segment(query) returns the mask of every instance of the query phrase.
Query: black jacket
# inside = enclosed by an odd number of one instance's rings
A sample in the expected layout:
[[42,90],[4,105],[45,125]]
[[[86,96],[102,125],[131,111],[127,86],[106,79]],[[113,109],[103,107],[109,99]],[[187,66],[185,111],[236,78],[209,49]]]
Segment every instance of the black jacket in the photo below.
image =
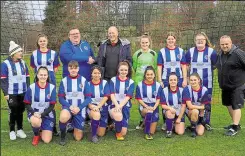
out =
[[232,47],[229,53],[228,54],[224,54],[222,50],[218,55],[216,66],[218,70],[218,80],[220,88],[224,90],[232,90],[236,88],[245,84],[245,52],[240,49],[234,45],[232,45]]

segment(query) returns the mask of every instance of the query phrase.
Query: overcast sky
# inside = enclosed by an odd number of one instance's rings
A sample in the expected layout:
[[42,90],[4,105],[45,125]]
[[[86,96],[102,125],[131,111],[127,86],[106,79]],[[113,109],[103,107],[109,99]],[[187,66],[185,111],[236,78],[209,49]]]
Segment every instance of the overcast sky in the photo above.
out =
[[44,14],[43,12],[47,4],[47,1],[26,1],[28,9],[28,12],[30,12],[34,18],[34,20],[43,20],[44,18]]

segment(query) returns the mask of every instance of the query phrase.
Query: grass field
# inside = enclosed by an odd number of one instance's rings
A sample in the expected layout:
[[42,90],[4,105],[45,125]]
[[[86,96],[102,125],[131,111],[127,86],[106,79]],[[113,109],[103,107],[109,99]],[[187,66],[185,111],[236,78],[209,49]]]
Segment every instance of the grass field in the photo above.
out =
[[[214,128],[214,130],[210,132],[206,132],[203,136],[194,139],[190,137],[190,132],[187,130],[183,136],[174,135],[174,137],[169,139],[165,137],[163,132],[160,128],[162,121],[159,121],[158,128],[153,140],[148,141],[144,139],[144,135],[142,130],[135,130],[135,126],[138,124],[139,116],[137,106],[134,101],[131,110],[131,116],[129,126],[129,130],[125,141],[120,142],[115,140],[114,134],[113,130],[108,132],[105,137],[100,138],[99,144],[94,144],[89,141],[90,129],[86,127],[83,140],[79,142],[74,141],[71,134],[68,134],[68,142],[65,147],[58,145],[59,137],[54,137],[50,144],[39,143],[38,147],[33,147],[31,143],[33,135],[30,124],[28,122],[25,113],[24,124],[24,129],[28,136],[27,139],[19,139],[12,141],[9,140],[8,114],[6,102],[3,98],[2,93],[1,94],[1,155],[6,156],[15,156],[19,155],[24,156],[31,155],[40,156],[38,155],[51,156],[56,155],[63,156],[70,155],[68,156],[79,155],[120,155],[130,156],[151,155],[196,155],[206,155],[210,156],[223,155],[239,156],[245,155],[245,133],[244,129],[245,121],[245,117],[244,113],[241,121],[242,129],[236,136],[232,137],[225,136],[223,126],[230,124],[231,120],[225,107],[221,105],[219,90],[215,89],[214,100],[212,110],[211,123]],[[57,119],[60,111],[60,105],[58,102],[56,106],[57,114]],[[60,82],[61,72],[61,67],[57,75],[58,83]],[[33,79],[33,71],[29,68],[31,75],[31,82]],[[29,66],[28,58],[30,57],[24,57]],[[219,88],[216,81],[215,88]],[[190,125],[188,121],[186,125]]]

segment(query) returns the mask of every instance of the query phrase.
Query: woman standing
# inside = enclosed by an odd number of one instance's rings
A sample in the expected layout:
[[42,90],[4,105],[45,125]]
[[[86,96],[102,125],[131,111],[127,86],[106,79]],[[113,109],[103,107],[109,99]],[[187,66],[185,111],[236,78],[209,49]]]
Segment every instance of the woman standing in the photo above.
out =
[[140,104],[140,108],[141,114],[144,118],[144,122],[145,128],[144,126],[145,139],[150,140],[154,139],[153,138],[153,136],[152,136],[155,132],[159,118],[159,111],[158,107],[160,100],[160,92],[162,89],[160,85],[155,79],[155,72],[153,67],[151,66],[147,66],[144,73],[144,80],[140,82],[139,83],[136,89],[136,98]]
[[[50,79],[50,83],[56,86],[56,81],[55,74],[58,70],[58,66],[61,64],[59,64],[58,55],[54,50],[48,49],[47,44],[48,46],[48,39],[46,35],[42,34],[41,33],[38,37],[37,42],[36,44],[38,49],[34,51],[33,52],[30,58],[30,65],[34,70],[35,74],[36,73],[40,66],[44,66],[48,68]],[[58,136],[59,134],[57,131],[56,125],[56,121],[55,121],[54,130],[53,132],[55,136]],[[55,120],[56,119],[56,112],[54,108],[53,112],[55,116]]]
[[[186,61],[189,66],[189,72],[190,74],[194,73],[198,73],[200,77],[202,80],[202,85],[206,87],[208,90],[209,101],[211,102],[212,97],[213,79],[213,72],[214,66],[216,63],[217,58],[217,54],[215,50],[212,48],[214,47],[210,42],[207,36],[203,31],[195,36],[195,40],[196,46],[189,49],[186,54]],[[210,123],[211,110],[209,111],[206,110],[205,113],[205,123],[206,121],[205,128],[208,130],[212,130]],[[211,107],[211,103],[207,104]]]
[[[52,139],[52,133],[55,120],[54,117],[53,110],[56,103],[56,90],[55,85],[49,83],[49,73],[47,67],[42,66],[37,70],[37,74],[35,78],[35,83],[31,84],[27,91],[25,95],[24,101],[26,104],[28,118],[31,124],[34,134],[33,140],[32,141],[32,145],[36,146],[39,142],[40,138],[46,143],[49,143]],[[39,132],[42,131],[41,133]]]
[[100,140],[98,140],[98,136],[104,136],[105,134],[106,129],[108,120],[108,106],[107,101],[110,95],[110,90],[109,85],[106,80],[102,80],[102,70],[100,66],[96,65],[92,67],[91,72],[91,76],[92,80],[89,82],[90,86],[90,89],[92,93],[91,98],[92,100],[90,104],[88,105],[87,112],[90,118],[92,119],[91,124],[92,138],[92,142],[96,143]]
[[163,114],[165,114],[166,120],[166,128],[167,126],[166,137],[169,138],[172,136],[173,127],[174,129],[174,131],[179,135],[180,135],[184,134],[185,128],[185,112],[186,106],[187,105],[183,104],[182,99],[183,88],[182,87],[178,87],[178,78],[176,74],[177,73],[171,73],[169,77],[169,86],[164,88],[162,91],[160,96],[161,98],[160,102],[162,106],[163,110]]
[[[144,73],[147,66],[153,66],[153,67],[156,72],[157,62],[157,53],[151,49],[150,48],[151,43],[151,39],[149,35],[146,34],[142,35],[140,39],[140,43],[141,49],[140,49],[134,53],[133,58],[133,59],[134,78],[133,79],[136,87],[140,81],[141,82],[142,81],[144,77]],[[141,129],[143,126],[143,121],[144,117],[142,115],[141,118],[139,125],[135,128],[137,129]],[[141,111],[139,108],[139,112],[141,115]]]
[[[9,111],[9,122],[10,132],[9,134],[10,140],[16,140],[16,136],[22,138],[26,138],[26,135],[23,130],[23,113],[25,109],[25,105],[23,101],[26,92],[28,87],[29,87],[30,81],[29,74],[27,66],[25,62],[22,58],[22,48],[13,41],[10,41],[9,53],[10,53],[8,58],[3,62],[1,64],[1,88],[3,92],[4,96],[8,103]],[[15,123],[17,123],[17,132],[15,132]]]
[[111,96],[110,94],[111,101],[109,107],[109,113],[112,119],[114,120],[115,124],[116,136],[117,140],[124,140],[124,138],[127,132],[129,118],[130,116],[130,109],[132,105],[130,99],[132,98],[134,91],[134,81],[130,79],[131,76],[130,65],[128,61],[124,61],[119,63],[118,68],[118,76],[111,78],[109,86],[110,86]]
[[[157,62],[158,66],[158,80],[163,88],[169,85],[169,76],[171,72],[175,72],[178,78],[178,86],[181,87],[185,87],[187,84],[187,72],[185,55],[184,50],[176,45],[176,37],[175,33],[171,32],[170,32],[167,34],[166,43],[167,44],[165,48],[162,48],[158,54]],[[164,123],[162,129],[163,130],[165,130],[166,129],[165,124],[165,116],[163,113],[163,119]]]
[[207,111],[205,110],[209,111],[211,108],[209,104],[210,103],[208,95],[208,89],[204,86],[201,85],[201,80],[200,76],[196,73],[192,73],[190,76],[190,85],[184,88],[183,93],[183,103],[187,105],[186,113],[188,114],[188,117],[191,123],[191,135],[192,137],[196,137],[196,135],[203,135],[205,129],[204,124],[205,126],[205,122],[203,118],[204,116],[204,110]]

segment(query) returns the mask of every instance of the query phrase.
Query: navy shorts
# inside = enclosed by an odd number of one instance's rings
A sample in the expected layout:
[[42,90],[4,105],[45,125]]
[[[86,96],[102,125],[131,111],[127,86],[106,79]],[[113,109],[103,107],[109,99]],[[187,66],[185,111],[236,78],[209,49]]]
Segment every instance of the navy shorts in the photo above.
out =
[[[46,130],[53,131],[54,123],[55,123],[55,119],[52,111],[49,113],[50,114],[44,117],[42,117],[42,121],[40,129],[42,130]],[[28,119],[30,122],[30,119],[32,115],[30,112],[26,115],[28,115]]]
[[[101,107],[100,112],[101,116],[99,124],[99,128],[100,127],[106,128],[108,123],[108,106],[105,106],[105,105]],[[87,116],[89,114],[91,110],[88,108],[87,109]]]
[[71,116],[70,122],[71,121],[73,127],[80,130],[84,130],[84,126],[85,122],[84,123],[86,114],[86,108],[84,108],[81,110],[80,111],[78,114],[74,115],[72,114],[70,109],[68,107],[64,106],[63,107],[62,109],[65,109],[69,111]]
[[[185,122],[185,114],[184,112],[182,119],[181,117],[181,122]],[[166,111],[167,110],[162,109],[162,112],[165,116]],[[175,114],[175,122],[177,120],[178,116],[179,115]]]
[[[153,111],[152,118],[152,122],[158,122],[159,118],[159,107],[158,107]],[[156,104],[152,103],[154,104],[148,104],[146,103],[148,106],[152,107]],[[140,106],[139,108],[141,112],[142,111],[144,107],[141,105]]]
[[[122,127],[126,127],[127,129],[128,125],[128,124],[130,116],[130,108],[126,106],[125,105],[122,109],[122,113],[123,117],[122,122]],[[109,105],[109,113],[111,110],[112,109],[116,106],[114,105]]]

